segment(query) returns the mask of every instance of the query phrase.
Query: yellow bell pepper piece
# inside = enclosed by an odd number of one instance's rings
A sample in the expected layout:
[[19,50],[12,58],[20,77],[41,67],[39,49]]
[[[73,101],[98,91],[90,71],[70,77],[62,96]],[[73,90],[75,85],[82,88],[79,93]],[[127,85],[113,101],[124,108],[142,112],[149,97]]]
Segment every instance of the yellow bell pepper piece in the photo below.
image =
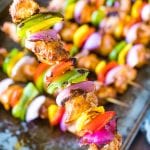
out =
[[50,121],[54,119],[52,118],[54,118],[56,113],[58,110],[58,106],[54,104],[53,104],[49,106],[48,109],[48,117],[50,122],[52,122]]
[[101,70],[106,66],[106,61],[100,61],[96,67],[95,70],[96,74],[100,74],[98,73],[102,71]]
[[141,6],[142,8],[143,2],[142,0],[137,0],[133,5],[131,11],[131,16],[134,18],[139,18],[140,16],[140,11],[139,13]]
[[88,116],[87,113],[82,113],[82,114],[78,119],[76,122],[76,131],[78,132],[82,130],[86,121],[88,120]]
[[73,39],[74,45],[78,47],[82,46],[82,45],[84,41],[82,40],[85,40],[85,37],[84,37],[87,33],[89,30],[89,26],[85,24],[86,25],[83,25],[77,29],[77,30],[74,35]]
[[114,33],[117,38],[120,38],[122,36],[123,32],[124,25],[122,21],[121,20],[116,28]]
[[131,49],[132,45],[133,44],[127,44],[119,54],[118,57],[118,64],[121,64],[119,65],[124,64],[126,63],[125,59],[126,61],[126,56],[129,50]]
[[65,10],[64,15],[65,19],[67,20],[72,19],[74,15],[75,3],[68,5]]
[[10,78],[11,77],[11,73],[14,66],[18,60],[22,58],[25,54],[24,52],[20,52],[19,54],[18,52],[18,55],[12,59],[10,63],[7,68],[7,74]]
[[[83,112],[76,122],[76,131],[79,132],[81,131],[87,122],[89,117],[91,117],[85,112]],[[94,111],[95,111],[99,113],[104,113],[105,111],[104,107],[102,106],[98,106],[100,107],[95,107],[95,108],[91,110]]]
[[38,23],[38,24],[31,27],[27,30],[27,35],[29,35],[36,32],[43,30],[47,30],[48,29],[55,24],[62,21],[64,19],[59,17],[53,17],[55,18],[51,18]]

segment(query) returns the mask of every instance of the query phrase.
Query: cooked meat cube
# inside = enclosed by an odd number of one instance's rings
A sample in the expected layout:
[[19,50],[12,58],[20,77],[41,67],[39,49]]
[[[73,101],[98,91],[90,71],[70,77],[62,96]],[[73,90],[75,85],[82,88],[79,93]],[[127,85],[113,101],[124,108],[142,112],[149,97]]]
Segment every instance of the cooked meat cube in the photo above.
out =
[[35,0],[14,0],[13,3],[10,8],[10,13],[12,17],[12,19],[14,23],[18,23],[27,18],[31,16],[39,11],[39,5],[35,2],[33,1]]

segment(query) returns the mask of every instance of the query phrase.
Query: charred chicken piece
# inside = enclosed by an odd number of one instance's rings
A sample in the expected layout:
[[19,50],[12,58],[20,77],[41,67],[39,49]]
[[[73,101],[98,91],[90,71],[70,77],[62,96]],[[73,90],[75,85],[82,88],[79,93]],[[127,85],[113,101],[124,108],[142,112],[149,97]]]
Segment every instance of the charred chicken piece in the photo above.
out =
[[99,105],[105,105],[107,101],[104,99],[111,98],[115,98],[117,94],[116,90],[112,87],[110,86],[101,86],[99,90],[96,91],[96,94],[99,100]]
[[69,42],[73,41],[73,36],[75,32],[78,28],[78,25],[76,23],[66,22],[64,25],[64,26],[60,33],[61,36],[64,41]]
[[122,68],[116,75],[116,76],[115,80],[114,85],[118,93],[123,93],[127,88],[128,84],[136,78],[137,74],[136,70],[128,66],[122,66]]
[[57,41],[52,41],[48,42],[44,41],[36,41],[34,42],[26,41],[26,47],[32,50],[32,52],[34,52],[40,61],[48,64],[56,64],[56,62],[63,61],[63,60],[67,60],[69,58],[69,54],[63,47],[62,42],[61,44],[60,40],[55,40]]
[[101,55],[106,56],[110,53],[116,44],[116,42],[113,37],[109,34],[104,34],[103,38],[102,39],[101,45],[100,46],[100,50],[99,51]]
[[92,107],[97,106],[98,104],[97,98],[96,98],[95,94],[91,92],[92,93],[82,93],[82,91],[73,91],[72,95],[69,100],[65,103],[66,108],[67,106],[66,113],[66,119],[65,121],[67,124],[72,122],[76,120],[81,114],[83,112],[91,108]]
[[14,23],[19,23],[23,20],[26,19],[39,11],[39,5],[33,0],[14,0],[14,1],[10,8],[10,12],[12,19]]
[[82,67],[88,69],[92,71],[94,71],[96,67],[99,62],[99,58],[94,54],[91,54],[87,56],[84,56],[78,59],[78,66],[82,68]]

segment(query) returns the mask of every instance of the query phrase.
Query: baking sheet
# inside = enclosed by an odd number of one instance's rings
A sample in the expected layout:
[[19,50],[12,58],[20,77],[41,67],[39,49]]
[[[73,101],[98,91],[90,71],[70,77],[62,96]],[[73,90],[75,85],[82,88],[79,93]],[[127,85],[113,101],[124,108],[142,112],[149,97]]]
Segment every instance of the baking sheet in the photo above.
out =
[[[0,150],[6,150],[19,149],[21,146],[21,150],[38,150],[67,150],[78,150],[87,149],[84,147],[80,148],[78,144],[78,140],[74,136],[69,133],[64,133],[60,132],[59,128],[54,128],[50,127],[47,121],[40,120],[36,120],[28,124],[19,121],[11,116],[11,112],[6,112],[0,105]],[[129,104],[130,108],[124,108],[117,106],[109,104],[106,108],[116,110],[118,117],[118,131],[122,134],[123,138],[123,144],[122,149],[125,150],[129,149],[129,147],[138,131],[141,122],[146,111],[149,106],[150,102],[149,97],[150,99],[150,64],[149,64],[138,72],[138,77],[136,82],[140,84],[143,88],[129,87],[128,91],[122,96],[120,96],[117,98]],[[20,47],[1,32],[0,31],[0,46],[9,49],[13,47]],[[4,20],[9,20],[8,13],[8,8],[7,11],[3,8],[5,12],[3,16],[4,19],[0,19],[1,24]],[[5,76],[1,71],[0,78],[2,78]],[[0,3],[1,14],[3,12],[1,8],[2,0]],[[44,0],[44,1],[46,5],[46,0]],[[9,3],[5,6],[7,7]]]

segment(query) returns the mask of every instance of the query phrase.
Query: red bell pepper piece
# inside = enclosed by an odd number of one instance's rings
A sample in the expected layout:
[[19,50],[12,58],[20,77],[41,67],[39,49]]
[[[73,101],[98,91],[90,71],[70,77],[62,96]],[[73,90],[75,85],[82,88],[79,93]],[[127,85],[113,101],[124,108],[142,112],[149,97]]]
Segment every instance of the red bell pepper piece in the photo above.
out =
[[50,77],[48,76],[46,76],[46,80],[48,83],[52,81],[54,78],[59,76],[63,74],[70,69],[71,69],[71,66],[73,66],[73,61],[71,60],[67,61],[63,61],[61,62],[53,68],[51,72],[52,72]]
[[98,131],[104,127],[115,115],[116,113],[113,111],[108,111],[102,114],[97,115],[91,122],[86,125],[84,129],[85,129],[85,131],[89,132],[93,132]]
[[23,88],[18,87],[20,86],[16,86],[13,88],[13,92],[10,98],[10,106],[13,108],[19,101],[23,92]]
[[44,63],[40,63],[37,68],[34,75],[34,81],[36,81],[41,74],[49,67],[49,65]]
[[113,61],[109,62],[106,66],[98,75],[98,81],[102,82],[103,84],[105,80],[105,77],[108,71],[110,71],[110,70],[118,65],[117,62]]

